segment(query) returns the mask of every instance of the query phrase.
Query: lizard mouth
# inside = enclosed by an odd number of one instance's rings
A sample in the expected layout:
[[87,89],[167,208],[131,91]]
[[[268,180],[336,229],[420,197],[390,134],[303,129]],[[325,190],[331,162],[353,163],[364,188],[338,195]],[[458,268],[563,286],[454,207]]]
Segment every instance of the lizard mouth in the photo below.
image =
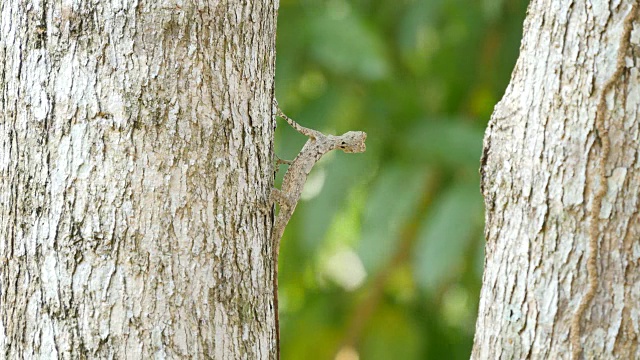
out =
[[364,142],[360,144],[359,143],[358,146],[356,146],[348,150],[350,150],[351,151],[346,151],[344,152],[351,153],[361,153],[366,151],[366,146]]

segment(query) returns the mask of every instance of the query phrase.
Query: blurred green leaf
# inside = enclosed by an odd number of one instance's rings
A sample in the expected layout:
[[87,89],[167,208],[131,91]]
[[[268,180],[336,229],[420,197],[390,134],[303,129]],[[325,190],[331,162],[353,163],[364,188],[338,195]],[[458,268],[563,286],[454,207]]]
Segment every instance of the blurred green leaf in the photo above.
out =
[[282,333],[281,337],[283,350],[281,355],[283,359],[290,359],[294,360],[311,358],[320,359],[332,359],[338,346],[340,341],[337,321],[340,313],[336,307],[335,302],[331,301],[330,297],[325,296],[317,297],[305,305],[305,311],[298,314],[298,316],[289,323],[283,322]]
[[314,254],[329,228],[335,216],[341,208],[348,206],[344,202],[352,186],[363,179],[369,164],[365,155],[344,154],[336,152],[327,156],[323,161],[330,161],[323,168],[315,170],[326,171],[325,182],[319,195],[303,205],[299,214],[302,218],[304,230],[301,243],[305,251]]
[[399,25],[398,36],[398,43],[403,58],[408,67],[415,73],[422,74],[426,71],[431,58],[441,46],[441,37],[439,33],[437,20],[440,18],[443,1],[439,0],[433,1],[418,1],[414,2],[408,6],[402,20]]
[[425,339],[421,338],[421,334],[414,321],[402,311],[386,309],[382,309],[373,320],[365,333],[361,348],[361,358],[369,360],[410,359],[424,359],[423,349],[426,345]]
[[402,228],[414,213],[419,203],[423,189],[428,178],[428,173],[419,167],[393,165],[382,169],[371,191],[370,197],[366,205],[362,228],[362,239],[359,245],[358,252],[363,263],[368,272],[374,272],[380,269],[395,252]]
[[489,21],[493,21],[498,18],[501,12],[504,5],[504,0],[482,0],[482,9],[486,17]]
[[[356,129],[368,132],[367,153],[356,155],[330,154],[317,165],[308,183],[321,193],[300,203],[286,231],[280,255],[282,359],[333,359],[341,343],[355,343],[360,359],[468,359],[473,340],[471,331],[477,305],[482,265],[482,203],[479,196],[478,171],[484,126],[496,101],[503,95],[518,53],[527,0],[406,0],[402,1],[382,0],[281,0],[278,21],[277,54],[277,97],[284,111],[304,126],[334,134]],[[327,280],[327,259],[355,247],[371,281],[349,292]],[[279,120],[276,153],[291,160],[307,139]],[[399,239],[408,249],[409,259],[395,263],[388,262],[398,251]],[[442,290],[435,297],[428,289]]]
[[430,213],[423,222],[418,234],[418,240],[414,260],[414,267],[418,284],[427,291],[432,291],[451,276],[460,266],[470,242],[476,239],[475,232],[480,226],[482,218],[483,205],[479,189],[475,183],[464,183],[452,186],[436,200]]
[[380,80],[389,74],[389,64],[384,49],[384,44],[379,37],[371,28],[367,27],[361,19],[351,11],[338,15],[325,11],[309,18],[310,46],[313,58],[328,69],[338,74],[358,77],[367,80]]
[[463,121],[459,119],[452,118],[434,121],[421,121],[403,135],[403,139],[398,141],[401,151],[406,155],[429,163],[438,162],[450,166],[466,166],[475,168],[479,167],[479,163],[482,150],[483,131],[471,125],[469,121]]

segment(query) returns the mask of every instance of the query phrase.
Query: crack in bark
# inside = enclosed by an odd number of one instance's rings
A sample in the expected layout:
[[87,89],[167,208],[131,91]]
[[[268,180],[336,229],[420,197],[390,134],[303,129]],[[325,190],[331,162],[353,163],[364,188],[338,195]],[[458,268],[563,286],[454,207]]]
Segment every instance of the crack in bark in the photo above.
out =
[[596,112],[595,124],[597,135],[601,142],[601,151],[597,171],[602,182],[594,196],[589,216],[591,218],[587,248],[588,253],[587,257],[588,289],[572,318],[570,330],[571,354],[572,359],[579,359],[582,352],[580,323],[585,312],[597,292],[599,275],[597,267],[599,230],[599,217],[603,199],[608,191],[608,185],[606,173],[606,165],[610,151],[610,141],[607,127],[605,126],[606,96],[614,87],[619,78],[623,75],[625,67],[625,58],[633,26],[633,22],[637,13],[638,3],[636,2],[632,6],[623,23],[623,29],[618,51],[615,70],[603,87],[599,99]]

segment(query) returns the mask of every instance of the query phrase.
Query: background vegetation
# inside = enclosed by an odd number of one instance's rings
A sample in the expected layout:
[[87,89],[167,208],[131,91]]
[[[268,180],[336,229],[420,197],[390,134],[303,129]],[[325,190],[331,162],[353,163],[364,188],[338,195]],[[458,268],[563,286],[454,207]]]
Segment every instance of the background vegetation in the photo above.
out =
[[[331,133],[364,129],[369,135],[365,154],[330,153],[311,174],[303,199],[283,238],[280,272],[282,359],[468,359],[471,349],[483,263],[483,209],[478,172],[484,128],[496,102],[501,98],[516,60],[527,1],[489,0],[280,0],[277,48],[277,97],[284,111],[303,125]],[[281,158],[292,159],[306,139],[279,122],[276,152]]]

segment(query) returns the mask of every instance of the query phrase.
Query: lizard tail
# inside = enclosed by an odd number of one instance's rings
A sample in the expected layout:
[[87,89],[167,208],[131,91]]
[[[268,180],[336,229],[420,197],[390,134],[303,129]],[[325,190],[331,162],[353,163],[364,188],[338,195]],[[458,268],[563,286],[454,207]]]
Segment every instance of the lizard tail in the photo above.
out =
[[272,238],[273,264],[272,276],[273,286],[273,302],[275,319],[276,341],[276,352],[277,356],[276,359],[280,359],[280,329],[279,312],[278,289],[278,272],[280,245],[281,238],[284,232],[284,226],[280,226],[278,219],[272,229],[271,240]]

